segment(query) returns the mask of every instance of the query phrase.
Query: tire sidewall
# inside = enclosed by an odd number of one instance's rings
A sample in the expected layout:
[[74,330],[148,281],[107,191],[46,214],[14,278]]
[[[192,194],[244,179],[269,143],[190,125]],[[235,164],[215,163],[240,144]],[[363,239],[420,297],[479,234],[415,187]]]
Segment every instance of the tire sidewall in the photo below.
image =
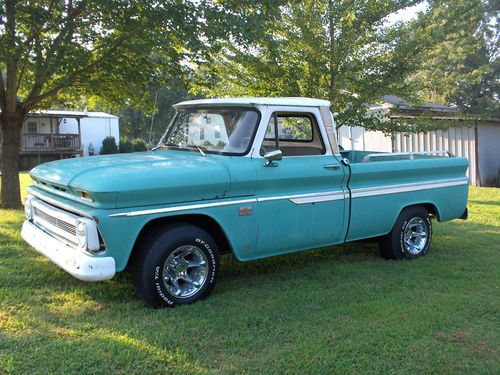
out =
[[[432,223],[429,216],[427,211],[424,208],[416,207],[411,209],[410,209],[402,215],[401,219],[399,234],[397,241],[398,247],[401,254],[402,258],[407,259],[413,259],[418,258],[425,255],[428,251],[432,240]],[[427,236],[427,240],[424,249],[417,254],[412,254],[406,251],[404,244],[404,233],[406,226],[412,219],[417,217],[423,220],[426,227]]]
[[[144,274],[145,287],[149,289],[149,293],[157,301],[160,306],[166,306],[173,307],[177,305],[190,304],[207,296],[215,286],[218,273],[218,252],[216,244],[208,234],[199,228],[194,227],[182,228],[177,231],[169,231],[158,238],[153,246],[149,256],[145,263]],[[176,249],[186,245],[190,245],[198,247],[206,256],[208,263],[208,276],[202,288],[195,294],[187,298],[178,298],[172,295],[164,285],[162,274],[165,262],[169,255]]]

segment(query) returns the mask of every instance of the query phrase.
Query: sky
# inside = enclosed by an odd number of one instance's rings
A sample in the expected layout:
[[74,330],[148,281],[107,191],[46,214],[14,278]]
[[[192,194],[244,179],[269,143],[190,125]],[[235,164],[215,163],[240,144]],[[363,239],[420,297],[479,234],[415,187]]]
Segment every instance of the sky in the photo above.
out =
[[392,25],[397,22],[400,21],[406,22],[416,18],[419,12],[425,11],[428,5],[427,0],[421,3],[414,6],[403,9],[399,11],[388,16],[387,21],[387,25]]

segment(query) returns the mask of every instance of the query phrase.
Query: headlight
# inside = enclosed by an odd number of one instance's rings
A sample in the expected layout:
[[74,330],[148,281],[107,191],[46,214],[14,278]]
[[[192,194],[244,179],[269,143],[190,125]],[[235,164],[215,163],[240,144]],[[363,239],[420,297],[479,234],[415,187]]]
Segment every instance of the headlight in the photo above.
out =
[[25,215],[28,220],[31,220],[33,217],[33,209],[31,201],[31,196],[27,196],[25,199],[24,205]]
[[76,237],[78,242],[81,247],[85,247],[87,240],[87,230],[86,223],[82,221],[78,220],[75,227]]

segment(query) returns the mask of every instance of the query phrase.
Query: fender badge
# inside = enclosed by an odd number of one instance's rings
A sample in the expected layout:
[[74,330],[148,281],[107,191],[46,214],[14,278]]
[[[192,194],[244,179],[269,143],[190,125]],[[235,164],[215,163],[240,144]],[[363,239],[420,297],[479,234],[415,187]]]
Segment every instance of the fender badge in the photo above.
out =
[[244,216],[251,215],[253,212],[253,208],[250,206],[239,207],[239,216]]

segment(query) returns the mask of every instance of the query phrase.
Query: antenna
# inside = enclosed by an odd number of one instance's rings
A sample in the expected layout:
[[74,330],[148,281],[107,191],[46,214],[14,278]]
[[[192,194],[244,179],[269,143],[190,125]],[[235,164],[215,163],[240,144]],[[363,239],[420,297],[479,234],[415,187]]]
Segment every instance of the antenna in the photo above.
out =
[[156,111],[156,107],[158,95],[158,91],[156,91],[154,104],[153,113],[151,121],[150,129],[149,134],[149,140],[148,142],[151,146],[152,142],[152,132],[154,120],[155,115]]

